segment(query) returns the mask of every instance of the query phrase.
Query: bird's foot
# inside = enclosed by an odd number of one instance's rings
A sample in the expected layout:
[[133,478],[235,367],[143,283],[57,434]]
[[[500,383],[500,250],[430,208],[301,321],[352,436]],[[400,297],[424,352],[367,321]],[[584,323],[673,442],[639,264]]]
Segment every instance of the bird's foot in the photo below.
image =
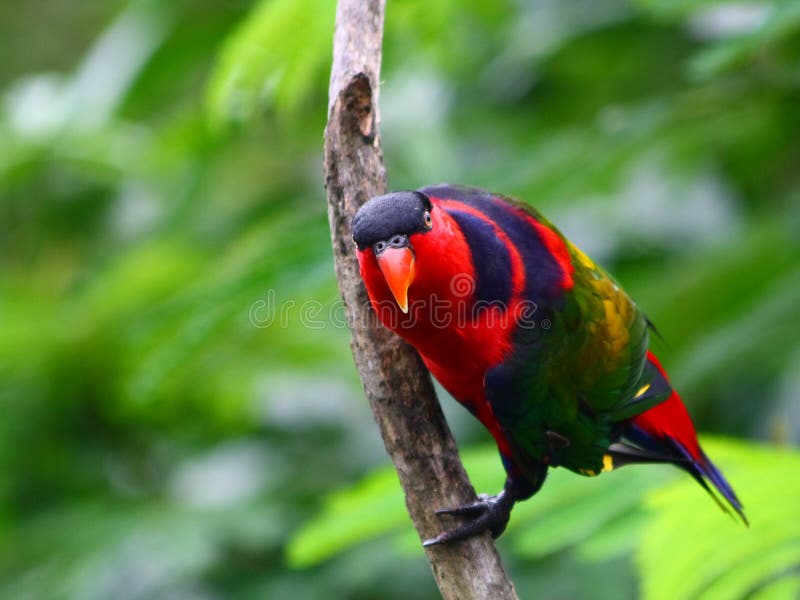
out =
[[487,530],[496,538],[504,531],[509,520],[511,511],[515,501],[514,497],[505,489],[497,496],[480,495],[476,502],[449,509],[441,509],[436,511],[437,515],[463,516],[471,519],[467,522],[455,528],[423,542],[423,546],[427,547],[437,544],[443,544],[466,539]]

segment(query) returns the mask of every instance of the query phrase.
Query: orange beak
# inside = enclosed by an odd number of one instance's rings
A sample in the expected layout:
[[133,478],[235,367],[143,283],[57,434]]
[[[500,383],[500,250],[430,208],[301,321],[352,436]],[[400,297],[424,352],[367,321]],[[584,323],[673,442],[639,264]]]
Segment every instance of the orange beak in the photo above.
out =
[[395,299],[403,313],[408,313],[408,289],[414,279],[415,273],[415,259],[412,250],[407,247],[396,248],[390,247],[381,252],[376,258],[380,269]]

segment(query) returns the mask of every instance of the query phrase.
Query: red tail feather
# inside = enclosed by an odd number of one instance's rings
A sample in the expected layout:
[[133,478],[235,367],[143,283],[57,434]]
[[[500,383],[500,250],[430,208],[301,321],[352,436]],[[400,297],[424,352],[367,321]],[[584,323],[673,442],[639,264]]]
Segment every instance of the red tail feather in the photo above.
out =
[[[631,425],[645,436],[644,441],[640,435],[635,435],[644,446],[659,445],[662,451],[671,452],[675,457],[675,463],[690,473],[712,496],[725,511],[725,507],[711,491],[708,485],[709,481],[725,499],[747,525],[747,522],[741,503],[721,472],[708,458],[702,450],[697,439],[696,430],[685,406],[674,389],[668,399],[631,419]],[[648,359],[659,371],[668,382],[666,373],[655,356],[648,350]]]
[[[667,400],[636,416],[632,420],[635,424],[649,434],[660,439],[672,439],[680,443],[691,456],[693,460],[700,460],[702,455],[697,438],[695,428],[686,408],[677,393],[673,390],[671,395]],[[647,354],[649,362],[655,365],[664,378],[668,379],[667,375],[657,358],[649,350]]]

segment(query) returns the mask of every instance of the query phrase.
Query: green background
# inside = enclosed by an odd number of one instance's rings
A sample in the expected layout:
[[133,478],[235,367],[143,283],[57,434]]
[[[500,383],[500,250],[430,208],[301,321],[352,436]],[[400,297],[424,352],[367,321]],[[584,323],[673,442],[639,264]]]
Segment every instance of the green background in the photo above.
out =
[[[438,596],[352,365],[333,273],[322,183],[321,153],[334,14],[333,0],[192,0],[134,1],[4,0],[0,28],[0,598],[433,598]],[[671,468],[629,468],[592,480],[557,471],[538,497],[517,507],[499,546],[522,598],[793,598],[800,593],[800,257],[800,2],[691,0],[389,0],[381,94],[381,128],[391,188],[401,190],[444,181],[482,186],[530,201],[591,256],[612,271],[658,326],[666,341],[654,345],[695,418],[706,448],[740,494],[752,524],[748,530],[723,515],[692,481]],[[478,491],[499,491],[504,474],[487,434],[445,395],[442,401]]]

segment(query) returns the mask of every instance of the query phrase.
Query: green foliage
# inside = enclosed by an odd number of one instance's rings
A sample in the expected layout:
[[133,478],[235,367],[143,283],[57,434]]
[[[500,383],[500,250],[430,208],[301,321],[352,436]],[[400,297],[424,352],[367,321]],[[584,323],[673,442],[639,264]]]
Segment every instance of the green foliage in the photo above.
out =
[[[0,20],[0,401],[0,598],[300,597],[304,598],[437,597],[405,510],[383,452],[350,358],[334,281],[319,166],[333,25],[334,0],[52,2],[8,0]],[[788,499],[797,454],[754,446],[747,438],[798,443],[800,211],[797,1],[736,3],[698,0],[407,1],[388,3],[381,96],[382,137],[393,189],[446,181],[478,185],[524,198],[537,206],[582,248],[610,268],[658,325],[667,342],[656,346],[701,428],[742,439],[707,445],[744,499],[754,524],[747,532],[726,522],[692,482],[669,469],[632,468],[591,480],[556,471],[539,497],[518,507],[500,547],[522,597],[599,598],[625,594],[639,578],[648,595],[684,582],[687,593],[780,598],[797,595],[800,579],[777,568],[797,561],[790,501],[770,513],[770,496]],[[445,400],[448,419],[462,442],[482,448],[464,453],[477,490],[493,492],[503,483],[496,454],[467,412]],[[662,555],[681,540],[650,544],[651,536],[678,536],[690,505],[704,544]],[[680,557],[701,553],[702,569],[690,571]]]
[[[800,453],[730,440],[704,440],[704,446],[741,491],[752,526],[748,529],[718,511],[700,487],[686,475],[676,476],[662,468],[631,467],[588,480],[560,470],[552,473],[544,489],[533,500],[517,505],[509,528],[500,544],[510,546],[516,556],[536,560],[572,548],[583,560],[596,561],[633,551],[637,557],[644,598],[733,598],[743,591],[760,589],[778,579],[789,577],[800,560],[800,507],[792,500],[800,490],[795,480],[784,476],[800,468]],[[288,548],[290,563],[297,567],[310,566],[377,537],[394,534],[407,522],[401,493],[392,470],[386,468],[370,474],[355,486],[334,493],[320,513],[295,534]],[[498,481],[499,470],[493,449],[464,453],[464,461],[477,488],[483,490],[492,476]]]
[[289,562],[293,567],[304,568],[317,564],[340,553],[345,549],[380,535],[399,531],[409,524],[396,475],[392,469],[385,468],[367,476],[355,486],[338,491],[327,499],[324,509],[295,534],[287,549]]
[[773,63],[775,70],[769,75],[777,78],[791,77],[790,73],[784,70],[781,65],[774,60],[774,56],[784,53],[791,45],[795,44],[796,37],[800,30],[800,5],[792,2],[786,2],[775,6],[766,14],[761,25],[754,31],[724,40],[698,54],[689,65],[691,75],[700,80],[731,71],[735,66],[748,66],[759,59]]
[[709,518],[700,511],[694,499],[697,490],[686,482],[677,483],[654,493],[650,499],[651,517],[643,529],[642,540],[636,555],[642,577],[643,597],[648,599],[679,598],[727,599],[744,595],[775,583],[780,579],[796,576],[796,568],[800,561],[800,505],[792,500],[800,493],[800,481],[790,475],[800,468],[800,453],[791,451],[730,442],[713,445],[713,454],[725,467],[727,474],[741,492],[751,526],[747,529],[734,526],[726,520]]
[[271,106],[283,113],[307,105],[308,94],[328,69],[335,11],[335,0],[261,0],[249,17],[228,38],[220,52],[217,66],[209,82],[208,95],[208,107],[211,118],[218,124],[228,121],[239,122],[249,119],[261,108]]

